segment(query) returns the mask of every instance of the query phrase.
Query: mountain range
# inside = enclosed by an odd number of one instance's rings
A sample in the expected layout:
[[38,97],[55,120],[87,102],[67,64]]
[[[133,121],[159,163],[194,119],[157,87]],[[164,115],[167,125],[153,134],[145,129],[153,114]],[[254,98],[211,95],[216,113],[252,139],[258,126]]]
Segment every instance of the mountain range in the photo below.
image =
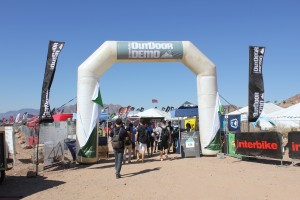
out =
[[[10,116],[12,116],[15,118],[20,112],[21,116],[26,112],[30,113],[28,114],[39,115],[39,109],[26,108],[22,109],[14,111],[9,111],[5,113],[0,113],[0,119],[4,118],[9,119]],[[76,112],[76,104],[72,105],[69,105],[61,107],[58,111],[62,111],[63,109],[63,113],[72,113]],[[117,113],[122,106],[121,105],[107,104],[109,105],[104,105],[104,109],[105,108],[109,107],[108,108],[109,113]]]
[[[4,118],[9,119],[10,116],[16,117],[19,112],[21,115],[26,112],[31,113],[29,114],[39,115],[39,109],[23,108],[25,109],[22,109],[14,111],[9,111],[5,113],[0,113],[0,119]],[[300,93],[280,102],[273,102],[277,105],[285,108],[295,104],[300,103]],[[103,106],[106,108],[108,107],[108,113],[112,114],[113,113],[118,113],[119,109],[123,106],[119,105],[109,104]],[[72,113],[76,112],[76,104],[72,105],[68,105],[58,109],[63,110],[64,113]],[[228,113],[229,110],[231,112],[237,109],[239,109],[237,106],[233,105],[223,105],[223,109],[227,109],[227,112],[224,113]]]

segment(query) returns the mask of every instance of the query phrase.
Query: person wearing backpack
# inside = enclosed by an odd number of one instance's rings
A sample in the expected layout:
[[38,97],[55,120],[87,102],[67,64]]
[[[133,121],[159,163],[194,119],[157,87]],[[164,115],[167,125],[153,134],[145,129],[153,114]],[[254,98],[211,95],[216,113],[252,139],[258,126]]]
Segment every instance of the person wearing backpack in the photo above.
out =
[[174,139],[174,135],[173,131],[174,129],[172,125],[171,121],[168,121],[168,125],[167,126],[170,132],[170,137],[171,135],[169,142],[169,150],[170,152],[172,148],[172,153],[176,152],[175,151]]
[[122,125],[122,120],[121,118],[117,118],[115,127],[111,129],[110,134],[112,145],[114,151],[115,161],[115,169],[116,179],[121,178],[120,172],[122,167],[123,156],[124,152],[124,143],[125,137],[127,137],[128,136],[126,131],[124,127]]
[[154,137],[156,136],[154,136],[152,123],[149,122],[146,128],[147,128],[148,132],[147,150],[148,157],[152,157],[153,155],[153,153],[154,139],[155,141]]
[[162,125],[157,128],[158,133],[159,131],[158,148],[160,152],[160,160],[163,161],[163,154],[165,154],[165,159],[168,159],[168,152],[170,137],[170,132],[169,127],[166,126],[166,122],[164,119],[162,122]]
[[[142,157],[142,162],[144,162],[145,154],[146,148],[147,150],[148,133],[146,126],[145,128],[145,123],[143,119],[140,119],[139,124],[139,126],[137,130],[136,137],[136,141],[140,142],[139,143],[139,150],[141,151]],[[139,156],[139,152],[137,155],[137,161],[141,160],[140,159]]]

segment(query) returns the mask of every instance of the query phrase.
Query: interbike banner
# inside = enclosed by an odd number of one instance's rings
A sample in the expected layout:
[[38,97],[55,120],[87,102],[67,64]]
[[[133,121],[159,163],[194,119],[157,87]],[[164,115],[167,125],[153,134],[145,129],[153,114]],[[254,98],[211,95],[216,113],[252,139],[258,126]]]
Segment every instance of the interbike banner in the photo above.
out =
[[228,131],[235,132],[240,132],[241,128],[241,115],[228,115]]
[[249,81],[248,110],[249,108],[248,121],[251,122],[256,122],[259,117],[263,109],[264,105],[264,83],[263,79],[262,70],[263,59],[265,51],[265,47],[251,46],[249,48]]
[[288,143],[289,153],[289,157],[293,159],[300,159],[300,132],[298,131],[292,131],[294,132],[289,132],[288,135]]
[[282,136],[280,133],[276,132],[240,132],[235,134],[236,154],[244,155],[249,156],[258,156],[282,159],[283,155],[282,140]]
[[177,42],[179,41],[174,42],[162,41],[140,41],[136,42],[130,41],[126,42],[122,41],[123,42],[117,42],[117,59],[182,59],[183,55],[183,47],[182,42]]
[[249,156],[258,156],[274,158],[282,159],[283,154],[282,141],[282,136],[280,133],[276,132],[240,132],[235,134],[236,154],[239,154]]
[[58,56],[62,49],[64,45],[64,42],[60,42],[50,41],[49,43],[47,59],[46,63],[46,67],[44,77],[43,85],[42,89],[41,102],[39,118],[39,123],[52,122],[53,122],[53,118],[51,114],[50,106],[49,101],[50,90],[54,76],[55,73]]

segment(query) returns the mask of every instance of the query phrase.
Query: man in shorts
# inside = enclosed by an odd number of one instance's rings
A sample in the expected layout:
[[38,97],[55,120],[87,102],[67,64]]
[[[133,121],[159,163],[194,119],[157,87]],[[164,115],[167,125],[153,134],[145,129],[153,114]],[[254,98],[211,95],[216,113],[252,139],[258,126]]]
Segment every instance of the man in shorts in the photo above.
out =
[[[157,127],[157,131],[159,135],[158,144],[158,148],[160,152],[160,160],[163,161],[163,154],[165,154],[165,159],[168,159],[168,152],[170,136],[170,131],[168,127],[166,125],[166,121],[163,121],[161,125],[162,126]],[[167,135],[164,135],[165,134]]]
[[[146,127],[145,126],[145,121],[142,119],[140,119],[139,125],[137,129],[136,137],[136,141],[140,142],[139,143],[139,150],[141,151],[142,157],[142,162],[144,162],[145,156],[145,152],[147,148],[148,132]],[[137,161],[141,160],[140,159],[139,156],[139,152],[137,155]]]

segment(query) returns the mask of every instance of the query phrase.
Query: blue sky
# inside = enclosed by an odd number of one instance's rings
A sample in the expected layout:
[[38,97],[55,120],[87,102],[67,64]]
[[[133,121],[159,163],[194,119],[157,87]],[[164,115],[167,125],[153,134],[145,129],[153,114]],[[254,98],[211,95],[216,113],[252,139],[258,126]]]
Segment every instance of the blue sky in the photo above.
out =
[[[265,86],[265,101],[279,102],[298,93],[300,88],[298,83],[300,71],[299,61],[300,49],[300,1],[295,0],[273,1],[254,0],[250,1],[230,0],[226,1],[220,0],[203,1],[199,0],[174,1],[167,0],[137,1],[133,0],[123,1],[99,1],[94,0],[82,1],[35,1],[31,0],[23,1],[12,1],[1,1],[0,11],[1,41],[0,50],[1,86],[0,113],[23,108],[39,108],[49,40],[64,41],[65,45],[58,59],[56,72],[51,89],[50,98],[51,108],[58,107],[76,97],[77,87],[77,68],[85,60],[106,40],[127,41],[180,41],[189,40],[196,46],[212,61],[216,64],[218,87],[220,94],[232,104],[239,106],[246,106],[248,102],[249,45],[265,46],[266,50],[263,65],[263,74]],[[150,100],[154,98],[158,100],[158,107],[172,106],[177,107],[187,100],[197,104],[196,81],[195,75],[181,63],[116,63],[99,79],[102,97],[105,104],[109,103],[147,108],[154,107]]]

